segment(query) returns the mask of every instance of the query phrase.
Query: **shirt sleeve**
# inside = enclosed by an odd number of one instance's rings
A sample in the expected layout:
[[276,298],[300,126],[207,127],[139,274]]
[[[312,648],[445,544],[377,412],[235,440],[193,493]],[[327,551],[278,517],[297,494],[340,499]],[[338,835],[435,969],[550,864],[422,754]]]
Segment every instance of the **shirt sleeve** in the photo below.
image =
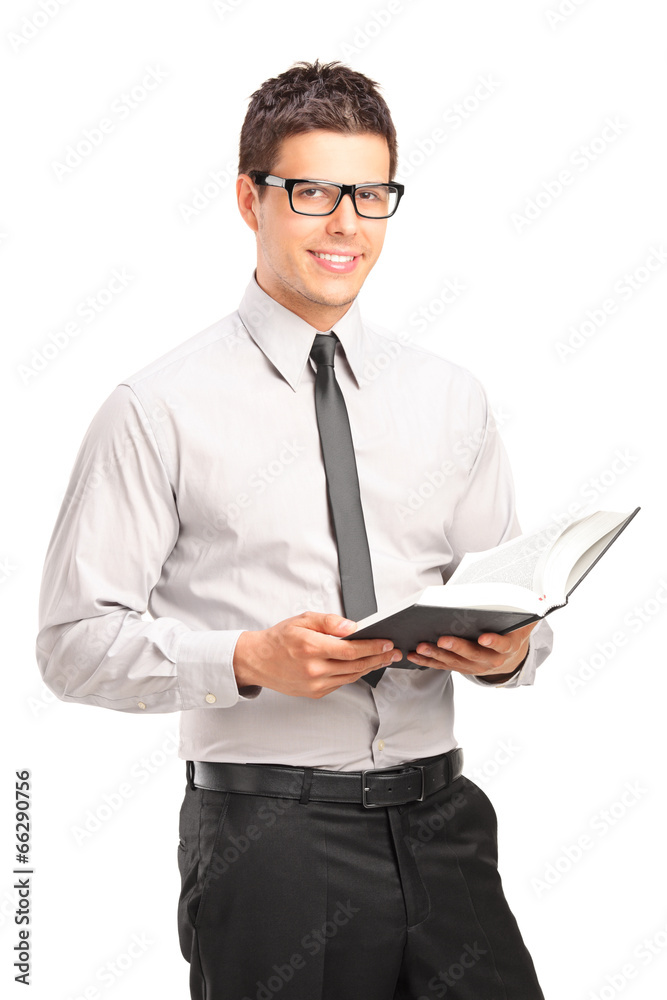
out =
[[[443,580],[448,580],[466,552],[490,549],[521,534],[515,506],[514,486],[508,457],[483,388],[475,379],[476,388],[482,399],[482,422],[479,435],[480,443],[469,473],[467,485],[455,508],[449,537],[454,557],[443,575]],[[486,687],[516,687],[534,683],[537,668],[552,651],[553,634],[549,624],[543,619],[531,633],[528,653],[519,670],[502,683],[482,679],[478,676],[470,674],[463,675],[476,684]]]
[[192,709],[229,707],[245,697],[256,697],[262,689],[251,687],[238,689],[233,669],[233,651],[242,629],[204,631],[193,629],[175,617],[145,617],[152,591],[162,575],[165,562],[177,542],[180,528],[177,505],[150,422],[134,391],[127,385],[118,385],[95,415],[81,444],[45,557],[39,604],[39,630],[36,649],[38,666],[46,684],[62,701],[100,706],[132,713],[161,713]]

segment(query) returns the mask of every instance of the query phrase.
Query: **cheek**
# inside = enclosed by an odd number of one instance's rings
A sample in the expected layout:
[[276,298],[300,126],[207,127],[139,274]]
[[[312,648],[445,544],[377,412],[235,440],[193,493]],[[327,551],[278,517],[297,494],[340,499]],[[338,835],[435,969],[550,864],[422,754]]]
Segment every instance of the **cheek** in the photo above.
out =
[[384,225],[380,228],[367,230],[365,234],[368,245],[372,248],[373,256],[377,258],[382,248],[386,233],[386,225]]
[[302,266],[306,261],[306,253],[308,248],[317,246],[322,240],[321,234],[311,232],[309,228],[300,224],[299,219],[292,212],[292,219],[286,220],[274,233],[275,244],[285,258],[290,258]]
[[265,247],[271,251],[272,255],[286,257],[292,254],[297,254],[307,237],[299,223],[298,217],[290,211],[286,213],[272,213],[263,217],[260,235],[261,240]]

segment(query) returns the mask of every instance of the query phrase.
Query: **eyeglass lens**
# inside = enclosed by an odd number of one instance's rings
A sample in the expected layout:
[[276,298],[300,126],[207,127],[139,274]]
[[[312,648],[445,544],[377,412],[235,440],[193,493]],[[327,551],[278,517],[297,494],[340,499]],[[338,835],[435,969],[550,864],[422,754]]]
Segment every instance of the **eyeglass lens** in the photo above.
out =
[[[292,201],[294,210],[300,213],[312,215],[324,215],[332,211],[340,192],[338,187],[324,183],[300,182],[293,186]],[[396,207],[398,196],[396,189],[390,186],[376,185],[366,185],[355,190],[355,202],[357,210],[360,214],[370,217],[381,217],[391,215]]]

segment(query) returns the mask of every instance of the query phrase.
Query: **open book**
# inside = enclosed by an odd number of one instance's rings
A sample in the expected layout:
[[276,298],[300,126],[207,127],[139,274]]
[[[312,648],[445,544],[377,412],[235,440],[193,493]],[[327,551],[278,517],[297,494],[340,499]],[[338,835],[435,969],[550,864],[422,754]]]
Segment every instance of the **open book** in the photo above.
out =
[[555,524],[533,534],[522,535],[489,550],[466,554],[446,584],[429,586],[391,608],[386,608],[360,620],[355,631],[343,639],[389,638],[403,654],[403,658],[391,666],[413,669],[426,669],[406,659],[406,653],[415,651],[419,642],[436,643],[439,636],[448,635],[476,640],[484,632],[504,634],[544,617],[556,608],[564,606],[573,591],[641,508],[637,507],[631,514],[599,511],[586,515],[555,531]]

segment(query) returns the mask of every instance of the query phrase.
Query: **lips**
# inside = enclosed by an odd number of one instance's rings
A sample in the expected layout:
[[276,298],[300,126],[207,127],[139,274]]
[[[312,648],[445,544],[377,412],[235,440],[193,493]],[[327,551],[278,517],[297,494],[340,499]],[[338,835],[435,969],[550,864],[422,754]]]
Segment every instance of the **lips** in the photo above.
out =
[[362,255],[357,255],[341,253],[332,253],[325,251],[313,251],[309,250],[308,253],[318,266],[329,273],[342,274],[347,274],[352,272],[356,267]]

